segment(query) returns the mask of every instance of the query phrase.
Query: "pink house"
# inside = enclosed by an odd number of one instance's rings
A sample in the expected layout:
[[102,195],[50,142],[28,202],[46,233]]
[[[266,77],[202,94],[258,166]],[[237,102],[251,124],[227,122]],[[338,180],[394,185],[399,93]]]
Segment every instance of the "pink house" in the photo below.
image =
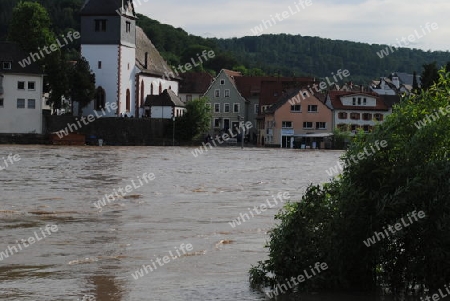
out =
[[264,140],[265,146],[288,148],[326,148],[330,147],[329,141],[332,134],[333,127],[332,122],[332,111],[325,103],[325,96],[319,93],[312,95],[311,92],[305,89],[296,89],[287,93],[276,103],[269,108],[265,113],[265,118],[264,122],[265,130],[265,135]]

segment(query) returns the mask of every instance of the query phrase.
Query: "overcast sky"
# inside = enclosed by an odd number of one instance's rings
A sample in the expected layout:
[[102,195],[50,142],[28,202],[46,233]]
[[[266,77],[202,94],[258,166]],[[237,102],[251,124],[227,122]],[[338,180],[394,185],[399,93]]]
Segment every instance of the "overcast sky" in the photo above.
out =
[[[263,20],[268,21],[273,17],[277,24],[272,21],[263,26],[263,33],[282,33],[299,34],[305,36],[317,36],[325,38],[354,41],[375,44],[397,44],[404,37],[415,34],[414,43],[407,42],[409,48],[419,48],[425,50],[450,50],[450,0],[310,0],[309,7],[306,0],[224,0],[220,1],[192,0],[187,1],[173,0],[156,1],[148,0],[134,0],[136,11],[160,22],[183,28],[187,33],[208,37],[229,38],[255,35],[252,29],[261,25]],[[427,23],[437,23],[438,29],[426,28]]]

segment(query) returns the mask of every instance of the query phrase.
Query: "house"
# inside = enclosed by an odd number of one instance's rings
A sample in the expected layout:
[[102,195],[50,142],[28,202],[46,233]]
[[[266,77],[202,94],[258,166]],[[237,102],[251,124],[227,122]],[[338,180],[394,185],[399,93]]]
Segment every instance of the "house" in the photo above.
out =
[[182,80],[181,80],[179,92],[179,96],[184,103],[196,99],[198,99],[204,95],[213,81],[213,76],[206,72],[192,72],[188,73],[185,73],[181,75]]
[[362,129],[366,132],[370,132],[377,123],[382,122],[391,111],[384,101],[382,97],[376,93],[372,92],[358,92],[336,91],[329,91],[325,101],[327,106],[333,110],[333,128],[337,128],[343,130],[349,130],[356,134],[357,129]]
[[290,91],[280,98],[279,101],[266,110],[264,119],[265,129],[265,136],[260,138],[264,141],[265,146],[274,146],[284,148],[321,148],[330,147],[329,139],[332,135],[333,126],[332,123],[332,110],[324,104],[325,95],[318,93],[312,95],[307,89],[297,88]]
[[180,80],[169,67],[142,29],[136,25],[136,15],[132,0],[87,0],[81,10],[81,53],[87,59],[96,78],[97,98],[83,110],[83,115],[91,115],[95,110],[99,114],[105,114],[101,109],[110,106],[114,103],[117,107],[117,111],[107,111],[105,116],[113,117],[122,115],[130,117],[142,117],[144,113],[144,103],[147,95],[157,95],[162,93],[165,89],[169,89],[178,95]]
[[[229,70],[222,69],[209,87],[204,96],[208,97],[212,112],[212,116],[211,129],[209,134],[213,136],[220,135],[222,132],[233,131],[240,126],[240,121],[249,122],[248,113],[249,102],[240,93],[236,85],[236,78],[242,76],[241,73]],[[253,133],[245,133],[250,135]],[[255,129],[250,129],[251,131]]]
[[175,117],[179,117],[183,116],[186,110],[185,105],[177,95],[170,89],[165,89],[161,94],[157,95],[148,95],[145,102],[145,117],[148,117],[156,119],[171,119]]
[[19,65],[19,61],[21,61],[29,55],[20,49],[15,43],[7,42],[0,42],[0,133],[11,133],[18,134],[29,133],[42,134],[43,130],[42,98],[43,94],[43,74],[42,70],[37,64],[33,64],[23,67]]
[[372,81],[372,83],[370,86],[371,91],[375,92],[379,95],[397,95],[399,87],[400,87],[398,82],[399,81],[395,80],[395,83],[388,78],[382,77],[381,77],[379,81]]

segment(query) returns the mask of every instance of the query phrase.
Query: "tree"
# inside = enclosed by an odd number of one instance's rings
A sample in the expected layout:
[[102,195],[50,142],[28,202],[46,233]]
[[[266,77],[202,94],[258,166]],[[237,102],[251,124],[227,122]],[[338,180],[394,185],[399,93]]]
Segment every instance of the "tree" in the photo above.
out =
[[67,81],[63,80],[66,78],[61,51],[59,48],[55,51],[49,51],[51,45],[56,43],[56,37],[50,28],[51,24],[50,18],[45,8],[38,3],[34,2],[20,2],[14,9],[8,35],[9,40],[15,42],[26,52],[35,53],[38,59],[35,63],[42,67],[44,72],[47,76],[43,85],[48,86],[49,95],[49,102],[52,103],[55,110],[61,107],[61,98],[67,88]]
[[423,71],[421,77],[421,81],[422,83],[421,88],[425,90],[427,90],[439,79],[437,63],[436,62],[432,62],[432,63],[423,65]]
[[[299,290],[329,290],[374,291],[388,288],[392,294],[403,295],[420,286],[416,293],[429,289],[431,294],[444,287],[450,278],[450,238],[448,234],[450,230],[450,181],[450,155],[448,151],[450,147],[450,127],[448,91],[450,87],[450,74],[441,69],[437,84],[419,94],[413,94],[404,99],[392,114],[370,134],[358,134],[342,158],[345,163],[342,175],[323,185],[310,186],[300,202],[288,203],[276,217],[281,222],[270,232],[269,259],[261,262],[250,270],[250,280],[253,285],[272,286],[303,274],[303,270],[317,262],[325,262],[330,267],[327,271],[306,281],[298,286]],[[411,218],[421,212],[426,215],[420,219]],[[370,245],[368,238],[374,239]]]
[[178,140],[185,141],[190,141],[198,138],[209,130],[211,121],[211,111],[208,105],[209,101],[207,97],[202,97],[202,98],[193,100],[187,103],[186,106],[187,112],[181,117],[176,120],[176,136]]
[[413,79],[412,90],[415,94],[416,93],[419,91],[419,86],[417,80],[417,75],[415,70],[413,73]]
[[68,64],[69,76],[69,89],[68,93],[70,96],[73,102],[78,102],[78,115],[82,115],[82,109],[88,105],[91,102],[95,95],[95,74],[93,74],[87,61],[84,57],[80,56],[78,60],[75,64]]

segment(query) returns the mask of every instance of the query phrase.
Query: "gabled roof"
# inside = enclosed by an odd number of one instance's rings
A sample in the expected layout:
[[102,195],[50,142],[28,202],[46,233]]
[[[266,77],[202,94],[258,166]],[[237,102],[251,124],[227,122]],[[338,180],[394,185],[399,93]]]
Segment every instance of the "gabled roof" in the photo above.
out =
[[192,72],[190,73],[185,73],[181,75],[182,81],[180,84],[180,89],[179,93],[203,94],[207,91],[213,80],[213,77],[209,73],[203,72]]
[[149,95],[146,97],[145,106],[160,106],[179,107],[185,107],[185,105],[181,100],[173,91],[169,89],[165,89],[161,94],[157,95]]
[[381,96],[385,104],[388,108],[392,108],[393,106],[394,105],[400,103],[401,99],[400,96],[396,95],[383,95]]
[[[331,104],[334,110],[351,110],[356,111],[360,110],[369,111],[388,111],[388,108],[381,97],[377,94],[373,92],[360,92],[360,93],[341,91],[329,91],[328,96],[331,102]],[[376,98],[376,107],[368,106],[362,106],[344,105],[341,100],[341,98],[347,96],[367,96]]]
[[302,93],[308,91],[308,96],[304,99],[312,97],[316,98],[319,102],[324,103],[325,96],[321,93],[315,93],[314,95],[310,95],[310,93],[307,89],[301,88],[294,88],[296,89],[291,89],[284,95],[274,104],[265,111],[270,114],[275,112],[290,100],[297,97],[297,100],[299,96],[302,100],[304,97]]
[[[145,33],[142,28],[136,26],[136,65],[143,73],[147,73],[152,75],[163,76],[165,75],[170,76],[173,72],[150,40]],[[148,53],[147,60],[147,66],[145,66],[145,61],[146,53]],[[179,77],[171,77],[172,78],[179,79]]]
[[122,14],[132,18],[136,18],[136,16],[134,8],[133,1],[129,0],[86,0],[86,1],[81,10],[80,14],[86,16],[117,16],[120,11]]
[[[395,75],[399,78],[400,82],[401,83],[403,84],[412,86],[414,77],[413,74],[411,74],[400,72],[395,72],[391,75],[395,76]],[[421,79],[420,75],[416,75],[417,82],[420,88],[421,84]]]
[[[39,74],[39,75],[43,74],[43,70],[38,64],[33,62],[29,57],[29,53],[26,53],[22,50],[19,47],[16,43],[10,42],[0,42],[0,72],[4,74],[32,74],[34,75]],[[11,62],[11,70],[3,69],[2,62]],[[23,60],[30,60],[31,64],[24,64]],[[23,67],[18,63],[20,62],[26,67]]]
[[236,83],[235,81],[235,77],[240,77],[243,75],[239,72],[238,72],[226,69],[223,69],[223,71],[227,76],[230,80],[230,81],[236,88],[237,89]]

